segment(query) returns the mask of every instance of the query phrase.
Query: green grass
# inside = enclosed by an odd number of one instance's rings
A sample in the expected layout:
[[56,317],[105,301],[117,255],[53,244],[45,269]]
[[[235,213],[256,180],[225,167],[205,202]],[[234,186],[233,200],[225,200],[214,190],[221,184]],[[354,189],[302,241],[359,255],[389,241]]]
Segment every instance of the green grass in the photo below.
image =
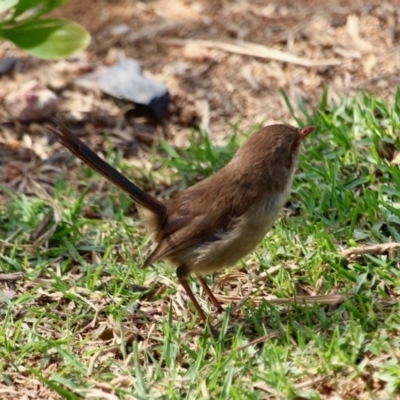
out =
[[[149,238],[139,223],[134,207],[128,198],[82,164],[54,184],[54,204],[48,199],[7,193],[12,198],[0,209],[1,269],[3,273],[24,272],[25,280],[1,285],[0,369],[3,385],[29,388],[35,378],[67,400],[90,396],[101,398],[100,391],[121,399],[242,399],[281,398],[285,399],[361,398],[394,398],[400,387],[400,315],[399,310],[400,272],[398,254],[372,254],[346,260],[341,250],[354,246],[400,241],[400,170],[390,162],[399,148],[400,92],[391,106],[364,94],[333,104],[328,103],[326,93],[314,114],[301,105],[301,115],[296,117],[300,125],[315,125],[317,129],[305,142],[291,198],[274,229],[255,252],[234,269],[215,276],[216,292],[228,306],[231,302],[229,295],[239,301],[247,292],[248,284],[242,271],[245,266],[251,280],[265,271],[266,277],[253,284],[253,295],[240,311],[223,321],[220,339],[214,339],[199,325],[197,315],[177,284],[174,273],[162,264],[143,270],[139,268],[148,250]],[[131,170],[123,159],[120,166],[130,177],[137,176],[143,187],[160,187],[159,194],[169,193],[212,173],[228,160],[245,135],[237,129],[225,147],[215,147],[205,133],[193,134],[190,148],[178,150],[165,143],[151,156],[157,168],[151,173]],[[277,305],[266,300],[270,295],[283,298],[307,294],[328,294],[336,291],[346,295],[347,300],[334,306]],[[199,287],[192,283],[206,310],[212,311]],[[272,333],[274,337],[256,345],[249,342]]]

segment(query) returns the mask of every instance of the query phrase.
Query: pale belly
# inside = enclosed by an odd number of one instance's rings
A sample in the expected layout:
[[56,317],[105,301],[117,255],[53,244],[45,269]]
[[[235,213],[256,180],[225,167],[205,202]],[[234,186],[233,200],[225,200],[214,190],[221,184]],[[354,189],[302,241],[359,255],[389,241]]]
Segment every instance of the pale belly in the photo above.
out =
[[198,256],[190,267],[193,273],[200,275],[210,274],[222,268],[232,266],[255,249],[273,225],[279,215],[279,213],[287,198],[287,194],[285,192],[272,203],[263,202],[265,203],[258,207],[254,207],[241,217],[237,221],[232,230],[227,233],[221,233],[221,239],[198,247],[191,250]]

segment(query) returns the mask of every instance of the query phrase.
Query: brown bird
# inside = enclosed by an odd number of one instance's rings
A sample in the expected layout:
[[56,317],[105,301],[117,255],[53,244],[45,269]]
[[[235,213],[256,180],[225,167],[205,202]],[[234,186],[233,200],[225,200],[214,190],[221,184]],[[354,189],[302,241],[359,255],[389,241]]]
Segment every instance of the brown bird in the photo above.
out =
[[177,193],[170,199],[160,200],[143,191],[97,155],[65,126],[58,123],[59,129],[49,128],[62,144],[84,162],[123,190],[135,201],[144,226],[151,232],[155,248],[142,267],[147,267],[160,260],[166,261],[176,269],[178,279],[203,320],[208,319],[194,295],[188,283],[189,275],[195,274],[214,306],[221,312],[222,308],[202,276],[233,265],[255,248],[274,224],[291,191],[292,181],[297,165],[302,140],[315,129],[311,126],[301,129],[286,125],[273,125],[264,127],[252,135],[238,150],[231,161],[223,168],[212,175],[190,187]]

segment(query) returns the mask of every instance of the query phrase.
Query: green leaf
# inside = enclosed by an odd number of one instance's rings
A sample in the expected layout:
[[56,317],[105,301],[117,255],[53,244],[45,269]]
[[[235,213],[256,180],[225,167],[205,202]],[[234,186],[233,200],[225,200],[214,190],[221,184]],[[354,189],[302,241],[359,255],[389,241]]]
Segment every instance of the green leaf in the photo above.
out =
[[[43,11],[46,13],[48,13],[54,9],[60,7],[69,2],[69,0],[43,0],[44,5],[43,7]],[[21,0],[23,1],[25,0]]]
[[1,13],[8,10],[13,7],[18,3],[18,0],[0,0],[0,13]]
[[36,13],[32,17],[37,18],[52,11],[54,9],[60,7],[70,0],[19,0],[18,4],[15,8],[13,18],[17,17],[26,11],[35,7],[41,5]]
[[44,59],[61,59],[66,57],[79,50],[86,48],[90,42],[90,35],[82,26],[74,22],[62,19],[47,19],[34,21],[23,22],[13,27],[0,29],[0,37],[8,40],[12,42],[17,46],[25,50],[32,55]]
[[41,3],[42,3],[42,0],[19,0],[17,5],[16,6],[14,11],[13,18],[15,18],[22,14],[23,13],[28,10],[35,7]]

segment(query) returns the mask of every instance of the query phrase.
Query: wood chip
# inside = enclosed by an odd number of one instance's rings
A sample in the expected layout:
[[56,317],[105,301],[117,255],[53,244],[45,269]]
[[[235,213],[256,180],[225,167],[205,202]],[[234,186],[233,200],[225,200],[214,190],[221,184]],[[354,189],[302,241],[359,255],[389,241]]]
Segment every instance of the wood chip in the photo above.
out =
[[360,37],[359,32],[359,17],[353,14],[351,14],[347,17],[347,21],[346,28],[348,33],[353,40],[354,44],[358,47],[359,50],[367,52],[371,51],[374,47],[370,43]]

